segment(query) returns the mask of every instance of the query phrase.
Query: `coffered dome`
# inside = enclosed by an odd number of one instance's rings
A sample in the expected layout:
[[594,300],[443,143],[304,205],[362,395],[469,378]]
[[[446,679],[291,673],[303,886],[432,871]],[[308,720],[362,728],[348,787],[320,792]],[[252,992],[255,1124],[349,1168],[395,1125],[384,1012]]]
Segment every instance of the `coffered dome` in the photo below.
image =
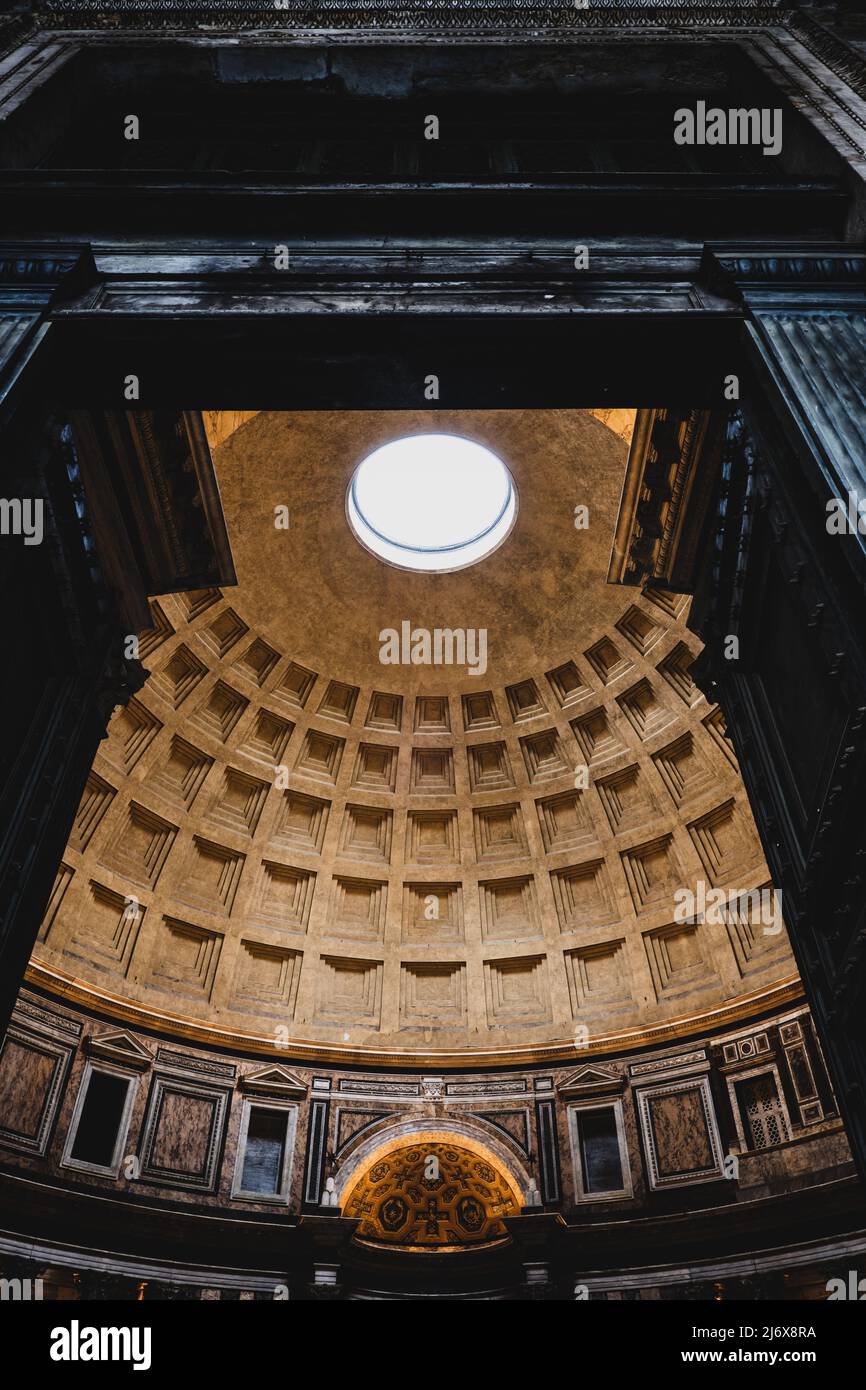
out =
[[[237,589],[169,595],[153,602],[154,627],[140,641],[149,682],[114,719],[98,754],[61,867],[31,971],[114,1012],[170,1030],[308,1055],[485,1056],[629,1045],[725,1023],[763,998],[783,999],[795,973],[783,928],[733,898],[768,885],[767,869],[720,713],[706,702],[688,674],[700,644],[686,626],[686,598],[606,584],[607,567],[627,452],[625,418],[613,430],[587,411],[498,412],[262,414],[211,419],[215,460],[239,581]],[[435,431],[474,441],[503,460],[520,498],[510,534],[485,559],[451,573],[418,573],[385,562],[354,536],[346,512],[347,487],[359,463],[389,441]],[[729,901],[723,912],[706,912],[706,894],[721,888]],[[683,888],[697,894],[691,921],[676,907]]]

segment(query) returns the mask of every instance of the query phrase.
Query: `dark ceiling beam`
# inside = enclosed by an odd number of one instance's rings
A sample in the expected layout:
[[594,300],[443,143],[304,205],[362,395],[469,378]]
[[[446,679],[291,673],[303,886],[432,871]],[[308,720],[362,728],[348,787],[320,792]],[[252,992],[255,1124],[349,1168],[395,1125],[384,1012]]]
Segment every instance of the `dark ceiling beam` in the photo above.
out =
[[840,237],[850,202],[849,193],[838,179],[782,180],[669,175],[524,180],[338,183],[299,181],[287,176],[276,182],[237,176],[72,173],[38,170],[0,174],[5,224],[14,236],[31,237],[62,229],[68,235],[122,238],[133,225],[139,237],[203,237],[216,225],[224,236],[252,234],[262,241],[295,237],[332,239],[347,227],[359,235],[426,237],[498,236],[505,227],[512,235],[592,237],[602,238],[619,226],[641,227],[645,233],[673,241],[697,237],[709,225],[717,236]]

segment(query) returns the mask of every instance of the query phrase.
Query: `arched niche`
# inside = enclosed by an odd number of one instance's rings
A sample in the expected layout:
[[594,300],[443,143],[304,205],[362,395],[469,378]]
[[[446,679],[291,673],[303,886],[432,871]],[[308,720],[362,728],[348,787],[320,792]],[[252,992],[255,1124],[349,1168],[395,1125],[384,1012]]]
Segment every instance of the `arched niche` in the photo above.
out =
[[503,1218],[516,1215],[521,1211],[529,1175],[504,1147],[462,1122],[439,1127],[429,1121],[397,1124],[359,1146],[336,1175],[336,1191],[345,1216],[358,1219],[357,1239],[421,1250],[443,1250],[487,1244],[508,1238]]

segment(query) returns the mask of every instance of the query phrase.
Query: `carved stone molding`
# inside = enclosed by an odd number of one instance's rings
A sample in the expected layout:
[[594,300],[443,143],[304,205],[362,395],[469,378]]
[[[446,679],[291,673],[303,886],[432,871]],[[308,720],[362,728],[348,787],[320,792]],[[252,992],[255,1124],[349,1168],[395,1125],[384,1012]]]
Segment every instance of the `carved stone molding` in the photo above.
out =
[[20,16],[8,16],[0,21],[0,56],[4,56],[25,38],[35,27],[35,23],[32,17],[22,15]]
[[719,437],[718,421],[707,411],[678,412],[665,409],[641,409],[637,413],[607,581],[632,585],[654,582],[674,591],[692,590],[696,555],[715,479]]
[[39,302],[47,303],[63,281],[69,287],[71,277],[75,286],[80,286],[89,281],[96,273],[91,248],[85,245],[46,242],[42,244],[30,243],[26,245],[7,243],[0,247],[0,304],[9,309],[24,298],[31,307],[34,302],[34,295],[39,295]]
[[866,248],[856,244],[835,245],[804,243],[799,246],[778,248],[748,243],[738,247],[709,245],[705,249],[700,278],[711,292],[754,309],[768,307],[810,310],[829,305],[859,303],[866,308]]
[[164,411],[77,413],[73,418],[76,454],[90,506],[91,522],[104,575],[119,597],[135,631],[149,627],[152,620],[145,598],[172,588],[192,589],[236,582],[234,567],[213,467],[200,413]]
[[98,0],[42,0],[36,11],[40,23],[67,27],[71,21],[84,19],[93,27],[129,26],[143,28],[188,27],[206,23],[209,28],[248,27],[273,29],[283,27],[317,29],[343,28],[432,33],[529,30],[532,38],[540,37],[539,31],[577,32],[615,27],[656,28],[698,26],[737,28],[785,22],[791,11],[762,0],[722,0],[701,4],[658,4],[653,0],[636,0],[625,6],[610,0],[592,0],[592,8],[578,9],[573,5],[545,5],[529,0],[462,0],[430,5],[371,0],[359,5],[348,0],[320,0],[317,5],[288,0],[278,6],[257,0],[230,0],[204,5],[198,0],[124,0],[109,6]]
[[557,1087],[558,1094],[564,1099],[574,1099],[580,1097],[622,1093],[625,1085],[625,1077],[617,1067],[602,1067],[589,1065],[579,1069],[561,1081]]
[[123,1029],[98,1035],[92,1035],[87,1038],[85,1046],[91,1056],[125,1067],[144,1071],[153,1064],[153,1056],[134,1036]]
[[861,96],[866,97],[866,65],[861,55],[824,27],[814,17],[797,11],[786,20],[787,26],[812,54],[825,64],[840,78]]
[[281,1066],[267,1066],[246,1074],[240,1080],[239,1085],[242,1090],[254,1095],[271,1096],[286,1099],[302,1099],[306,1097],[308,1089],[307,1085],[291,1072]]

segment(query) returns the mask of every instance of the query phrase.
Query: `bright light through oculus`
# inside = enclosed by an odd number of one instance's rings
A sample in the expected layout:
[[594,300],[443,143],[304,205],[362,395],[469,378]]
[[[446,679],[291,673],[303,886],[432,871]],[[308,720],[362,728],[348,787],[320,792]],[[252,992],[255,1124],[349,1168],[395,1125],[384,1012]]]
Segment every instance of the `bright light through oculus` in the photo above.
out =
[[406,568],[440,572],[464,567],[480,560],[498,546],[510,530],[516,513],[517,499],[511,475],[500,459],[486,447],[457,435],[425,434],[395,440],[374,451],[357,467],[349,487],[346,507],[352,529],[366,547],[392,564]]

